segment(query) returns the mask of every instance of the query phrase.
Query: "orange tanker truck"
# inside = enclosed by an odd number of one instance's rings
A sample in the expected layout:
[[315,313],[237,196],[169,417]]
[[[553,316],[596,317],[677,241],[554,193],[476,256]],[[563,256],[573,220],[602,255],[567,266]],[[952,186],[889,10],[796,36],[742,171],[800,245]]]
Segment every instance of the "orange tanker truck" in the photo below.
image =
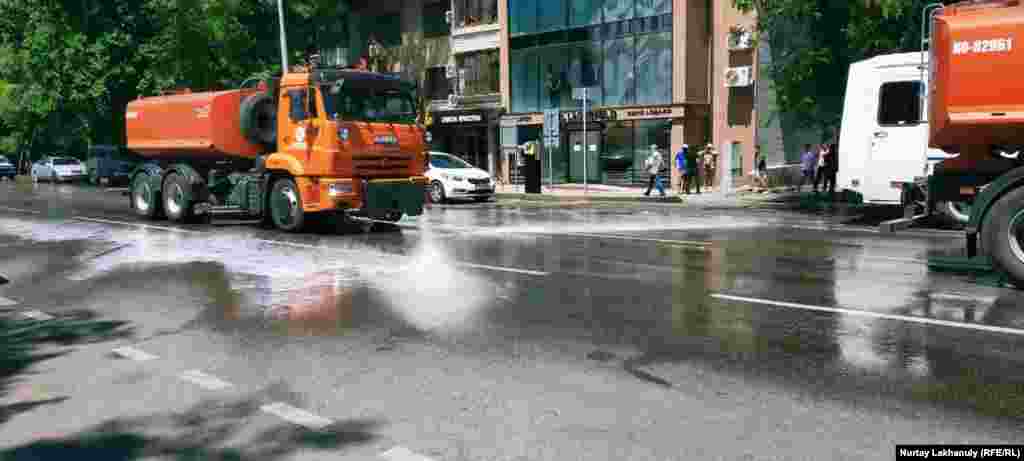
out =
[[257,87],[215,92],[182,93],[134,100],[126,108],[127,148],[147,160],[131,173],[129,194],[132,208],[142,217],[183,222],[210,219],[217,214],[257,218],[284,231],[300,231],[313,215],[339,217],[345,222],[392,224],[404,215],[414,216],[423,213],[427,132],[417,124],[413,86],[393,76],[356,70],[311,67],[260,82]]
[[931,147],[961,154],[938,163],[926,184],[928,205],[944,201],[973,200],[971,214],[966,230],[968,256],[984,255],[1019,288],[1024,288],[1024,154],[1024,99],[1024,8],[1019,0],[962,2],[929,10],[930,41],[928,66],[929,80],[927,99],[930,129],[929,142]]

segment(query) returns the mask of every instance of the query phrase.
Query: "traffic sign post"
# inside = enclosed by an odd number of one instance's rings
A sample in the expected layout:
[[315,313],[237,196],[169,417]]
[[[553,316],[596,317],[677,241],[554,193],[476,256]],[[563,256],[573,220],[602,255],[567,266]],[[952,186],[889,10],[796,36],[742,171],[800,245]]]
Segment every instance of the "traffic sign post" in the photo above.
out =
[[543,133],[544,137],[545,155],[548,159],[549,167],[549,187],[553,187],[553,160],[552,151],[558,148],[560,136],[560,109],[546,109],[544,112],[544,124]]
[[583,166],[584,188],[585,194],[588,194],[588,176],[587,159],[589,147],[589,144],[586,133],[587,113],[587,105],[589,98],[591,87],[579,87],[573,89],[573,95],[574,99],[582,101],[583,139]]

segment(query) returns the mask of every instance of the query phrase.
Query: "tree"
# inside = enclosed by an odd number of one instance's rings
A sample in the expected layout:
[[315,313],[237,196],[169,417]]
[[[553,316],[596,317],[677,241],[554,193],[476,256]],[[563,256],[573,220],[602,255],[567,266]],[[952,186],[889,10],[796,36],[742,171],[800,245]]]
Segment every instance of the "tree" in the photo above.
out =
[[928,0],[862,0],[851,2],[843,0],[731,0],[734,7],[741,11],[756,14],[756,40],[767,42],[771,55],[770,64],[761,70],[767,73],[776,96],[777,109],[791,117],[799,126],[819,130],[824,136],[835,131],[841,118],[847,73],[851,63],[880,54],[920,50],[921,14]]

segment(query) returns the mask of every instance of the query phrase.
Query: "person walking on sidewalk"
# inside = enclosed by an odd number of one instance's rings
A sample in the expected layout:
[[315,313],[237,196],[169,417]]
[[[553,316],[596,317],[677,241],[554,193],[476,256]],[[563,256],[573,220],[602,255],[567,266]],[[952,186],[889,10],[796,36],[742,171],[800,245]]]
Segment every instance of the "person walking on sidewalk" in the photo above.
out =
[[676,153],[675,160],[675,166],[679,174],[679,183],[678,190],[680,194],[683,192],[686,180],[686,155],[689,148],[687,144],[683,144],[680,150]]
[[801,157],[801,172],[802,174],[800,182],[798,186],[798,192],[802,192],[802,188],[805,182],[813,184],[815,177],[815,171],[818,160],[818,156],[813,150],[810,144],[804,144],[804,151]]
[[660,180],[659,175],[662,169],[664,161],[661,153],[657,151],[657,146],[653,145],[651,147],[651,152],[645,161],[644,166],[647,172],[650,176],[647,189],[643,195],[645,196],[649,196],[652,189],[656,187],[661,195],[662,196],[666,195],[663,185]]
[[704,171],[703,174],[705,187],[709,189],[713,186],[714,177],[716,162],[714,149],[713,145],[709,143],[702,152],[702,162]]
[[689,194],[692,186],[696,186],[696,193],[700,194],[701,181],[700,174],[700,159],[696,152],[688,151],[686,160],[687,174],[689,180],[686,184],[685,190],[687,194]]

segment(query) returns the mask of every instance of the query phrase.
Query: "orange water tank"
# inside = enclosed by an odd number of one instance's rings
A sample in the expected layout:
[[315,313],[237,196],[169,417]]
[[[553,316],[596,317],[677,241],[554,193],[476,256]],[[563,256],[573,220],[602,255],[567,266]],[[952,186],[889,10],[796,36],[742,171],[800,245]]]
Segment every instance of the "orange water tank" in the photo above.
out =
[[240,124],[240,109],[243,99],[256,94],[256,88],[213,92],[191,93],[143,98],[128,103],[126,114],[127,148],[147,158],[185,160],[214,160],[229,157],[254,158],[266,151],[265,147],[250,141],[243,134]]
[[937,14],[932,33],[930,89],[930,146],[958,152],[957,145],[1024,144],[1024,63],[1024,8],[1019,0],[1002,0],[983,2],[967,2],[944,8]]

